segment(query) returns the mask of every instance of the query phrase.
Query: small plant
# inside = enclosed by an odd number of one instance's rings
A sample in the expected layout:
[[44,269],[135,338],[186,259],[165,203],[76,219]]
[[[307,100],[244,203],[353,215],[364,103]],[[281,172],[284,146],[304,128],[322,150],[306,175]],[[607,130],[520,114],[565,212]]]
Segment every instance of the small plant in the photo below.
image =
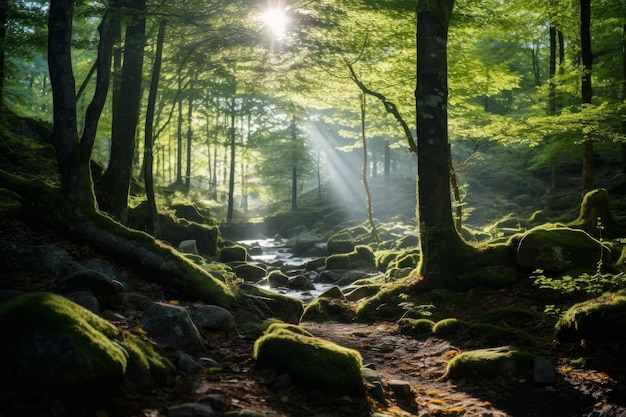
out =
[[[405,312],[400,319],[407,317],[416,318],[430,317],[432,314],[431,310],[435,308],[435,306],[431,304],[427,304],[417,305],[410,301],[404,301],[398,304]],[[409,296],[403,293],[397,297],[404,300],[408,300]]]
[[[585,294],[588,299],[597,297],[607,292],[614,292],[626,287],[626,276],[623,272],[615,273],[607,273],[602,271],[604,263],[603,258],[602,231],[604,228],[600,218],[598,218],[597,227],[600,233],[600,256],[596,266],[596,273],[590,274],[585,272],[575,276],[565,275],[557,278],[549,277],[543,274],[543,270],[536,270],[532,276],[535,285],[545,289],[551,289],[562,293],[571,295],[575,297],[580,294]],[[548,314],[547,308],[555,306],[546,306],[545,312]]]

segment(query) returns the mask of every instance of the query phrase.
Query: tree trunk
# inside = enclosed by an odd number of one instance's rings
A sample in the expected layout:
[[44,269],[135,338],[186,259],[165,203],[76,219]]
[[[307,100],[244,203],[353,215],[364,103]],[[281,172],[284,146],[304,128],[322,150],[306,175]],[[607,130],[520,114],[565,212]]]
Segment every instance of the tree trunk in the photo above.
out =
[[6,27],[8,16],[9,0],[0,0],[0,120],[2,120],[2,116],[4,91],[5,67],[6,47],[7,43],[6,34]]
[[128,4],[129,16],[125,39],[124,52],[124,58],[120,88],[124,95],[124,100],[119,100],[119,111],[114,111],[113,115],[111,145],[111,153],[108,167],[100,181],[99,192],[103,208],[124,224],[128,222],[128,199],[132,174],[136,132],[138,121],[141,96],[142,71],[145,41],[145,10],[146,0],[131,0]]
[[[580,0],[580,13],[581,21],[580,25],[581,49],[583,71],[581,83],[581,95],[583,108],[592,102],[592,63],[593,59],[591,47],[591,0]],[[582,144],[583,144],[582,159],[582,171],[583,181],[582,186],[585,193],[591,191],[594,187],[593,145],[593,139],[587,134],[583,133]]]
[[189,84],[188,109],[187,126],[187,135],[186,164],[185,187],[185,192],[189,194],[190,188],[191,175],[192,157],[192,138],[193,134],[192,125],[193,121],[192,117],[193,113],[193,83],[192,80]]
[[417,10],[417,82],[416,89],[418,178],[417,183],[418,202],[417,213],[420,240],[421,260],[416,272],[427,285],[443,286],[458,283],[459,275],[465,271],[467,260],[471,258],[470,249],[456,231],[453,220],[450,195],[447,108],[448,89],[447,82],[447,36],[454,0],[443,0],[438,2],[418,1]]
[[153,140],[153,125],[156,99],[162,59],[162,54],[165,35],[166,24],[166,20],[162,20],[159,25],[157,37],[157,42],[150,87],[146,114],[144,144],[144,177],[149,213],[148,233],[158,237],[160,236],[159,222],[154,190],[153,165],[153,149],[154,145]]
[[[177,104],[178,108],[177,127],[177,140],[176,173],[176,177],[175,186],[183,186],[182,171],[182,151],[183,145],[182,134],[183,119],[182,100],[182,96],[179,96]],[[178,87],[179,95],[182,91],[182,80],[179,73]]]
[[228,197],[227,218],[227,223],[232,222],[234,213],[234,196],[235,174],[236,162],[235,164],[236,148],[235,114],[235,99],[234,96],[231,100],[230,118],[231,116],[230,137],[230,162],[229,179],[228,183],[229,187]]
[[372,197],[368,182],[367,174],[368,158],[367,149],[366,132],[365,130],[366,126],[365,122],[366,118],[366,95],[362,92],[360,96],[361,98],[361,122],[362,144],[363,155],[362,176],[362,180],[366,194],[367,202],[367,208],[368,218],[371,229],[371,234],[379,245],[380,243],[380,237],[375,224],[374,218]]
[[552,23],[549,29],[550,54],[549,57],[549,85],[548,108],[548,115],[552,116],[556,115],[557,110],[556,107],[556,84],[555,80],[556,72],[556,61],[557,31],[555,26]]
[[292,122],[290,128],[291,132],[292,148],[293,146],[292,155],[292,171],[291,202],[291,211],[296,211],[298,207],[297,201],[298,189],[297,185],[298,183],[298,178],[297,161],[295,147],[296,149],[297,135],[297,126],[295,117],[295,113],[292,117]]

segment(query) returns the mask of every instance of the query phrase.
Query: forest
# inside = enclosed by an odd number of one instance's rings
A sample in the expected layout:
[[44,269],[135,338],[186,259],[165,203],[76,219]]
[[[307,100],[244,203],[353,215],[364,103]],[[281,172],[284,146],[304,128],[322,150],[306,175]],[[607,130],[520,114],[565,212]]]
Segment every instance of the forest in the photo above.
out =
[[49,0],[0,0],[0,416],[169,416],[520,416],[626,416],[626,2],[622,0],[387,0],[306,1],[300,0]]

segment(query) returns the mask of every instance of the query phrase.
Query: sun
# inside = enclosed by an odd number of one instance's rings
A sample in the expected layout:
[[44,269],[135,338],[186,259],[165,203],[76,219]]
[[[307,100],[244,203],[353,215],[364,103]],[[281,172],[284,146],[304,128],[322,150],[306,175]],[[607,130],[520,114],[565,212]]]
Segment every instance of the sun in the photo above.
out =
[[289,23],[289,19],[284,8],[274,7],[267,10],[259,16],[261,20],[265,25],[267,25],[271,32],[273,37],[278,40],[283,39],[286,35],[287,28]]

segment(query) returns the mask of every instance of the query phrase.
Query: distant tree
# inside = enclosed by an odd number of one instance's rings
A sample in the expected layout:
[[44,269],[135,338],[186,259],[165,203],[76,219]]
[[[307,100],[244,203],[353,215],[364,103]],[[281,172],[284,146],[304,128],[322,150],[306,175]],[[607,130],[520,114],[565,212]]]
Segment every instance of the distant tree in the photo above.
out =
[[[591,105],[592,101],[592,73],[593,57],[591,43],[591,0],[580,0],[580,32],[581,48],[582,66],[581,95],[583,110],[585,106]],[[583,126],[583,132],[582,143],[583,147],[582,158],[582,182],[583,192],[589,192],[594,188],[593,143],[593,139]]]
[[120,88],[124,98],[114,101],[113,117],[111,135],[111,152],[108,166],[98,184],[98,198],[103,210],[108,212],[125,225],[128,220],[128,199],[133,170],[133,162],[142,88],[144,51],[146,36],[145,32],[146,18],[145,14],[146,0],[127,0],[122,2],[125,12],[126,30]]

